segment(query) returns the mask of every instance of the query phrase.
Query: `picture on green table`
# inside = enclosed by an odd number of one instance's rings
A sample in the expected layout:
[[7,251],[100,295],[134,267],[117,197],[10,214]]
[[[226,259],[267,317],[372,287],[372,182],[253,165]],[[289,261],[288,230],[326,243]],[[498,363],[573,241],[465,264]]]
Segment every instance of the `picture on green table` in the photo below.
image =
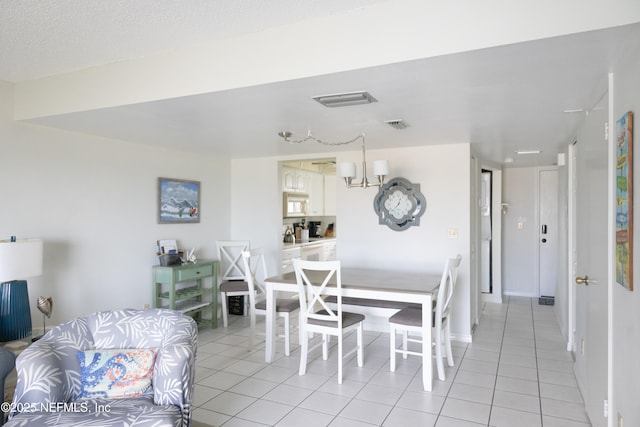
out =
[[626,112],[616,123],[616,268],[616,281],[631,292],[633,289],[633,161],[632,139],[633,129],[633,112]]
[[200,182],[187,180],[163,178],[158,178],[158,223],[162,224],[181,223],[200,223]]

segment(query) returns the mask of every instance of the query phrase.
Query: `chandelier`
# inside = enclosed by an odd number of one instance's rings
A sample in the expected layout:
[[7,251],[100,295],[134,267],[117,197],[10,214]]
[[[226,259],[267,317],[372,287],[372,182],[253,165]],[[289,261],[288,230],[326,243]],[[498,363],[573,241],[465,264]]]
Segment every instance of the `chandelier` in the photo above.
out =
[[385,178],[389,173],[389,165],[388,160],[377,160],[373,162],[373,172],[379,182],[370,182],[367,177],[365,139],[365,133],[361,134],[350,140],[334,142],[327,142],[319,139],[312,135],[310,130],[305,137],[296,141],[291,139],[292,133],[287,131],[282,131],[277,134],[287,142],[294,144],[302,143],[311,140],[324,145],[331,146],[347,145],[360,140],[362,141],[362,179],[358,181],[353,181],[356,177],[356,164],[352,162],[341,162],[339,165],[339,176],[345,180],[347,188],[356,188],[381,187],[384,183]]

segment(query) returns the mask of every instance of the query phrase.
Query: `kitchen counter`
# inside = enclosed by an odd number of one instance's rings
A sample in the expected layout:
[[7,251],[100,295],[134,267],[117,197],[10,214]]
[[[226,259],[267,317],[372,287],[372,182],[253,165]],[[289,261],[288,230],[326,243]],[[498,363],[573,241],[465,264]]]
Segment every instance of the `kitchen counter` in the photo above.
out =
[[309,238],[309,242],[300,242],[296,241],[295,243],[283,243],[283,249],[287,249],[294,248],[309,246],[316,244],[323,243],[335,242],[337,238],[333,237],[328,237],[330,238]]

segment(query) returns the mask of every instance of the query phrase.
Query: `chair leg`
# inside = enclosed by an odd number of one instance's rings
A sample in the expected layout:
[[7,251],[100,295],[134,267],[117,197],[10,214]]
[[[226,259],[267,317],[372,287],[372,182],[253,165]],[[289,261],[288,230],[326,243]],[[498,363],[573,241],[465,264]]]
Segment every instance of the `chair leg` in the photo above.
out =
[[[308,344],[309,334],[302,330],[299,336],[302,338],[301,343],[300,365],[299,368],[299,375],[305,375],[306,371],[308,354]],[[303,329],[305,328],[300,328]]]
[[285,354],[286,356],[290,356],[290,318],[288,312],[283,315],[284,320],[285,346]]
[[454,363],[451,346],[450,331],[450,327],[448,319],[446,320],[445,329],[445,337],[444,335],[445,342],[445,346],[447,358],[448,366],[453,367]]
[[323,334],[322,337],[322,354],[323,360],[327,360],[328,358],[328,342],[329,344],[328,336],[327,334]]
[[397,332],[395,327],[393,323],[391,323],[390,330],[390,372],[395,372],[396,366],[396,334]]
[[255,310],[251,310],[249,314],[250,318],[250,328],[249,339],[248,350],[251,351],[253,346],[254,341],[255,343],[256,331],[256,315]]
[[402,347],[403,345],[403,359],[407,359],[408,355],[407,350],[408,352],[408,332],[407,330],[403,330],[402,332],[403,342]]
[[363,323],[361,322],[358,327],[357,330],[357,363],[359,367],[363,367]]
[[434,336],[435,342],[435,353],[436,361],[438,376],[439,380],[444,381],[446,380],[446,376],[445,376],[443,359],[442,354],[442,341],[441,343],[442,338],[440,330],[436,329]]
[[227,297],[225,292],[222,292],[221,295],[220,301],[222,310],[223,326],[225,329],[228,325],[228,318],[227,301]]
[[343,337],[341,333],[337,338],[338,340],[338,384],[342,384],[343,374]]

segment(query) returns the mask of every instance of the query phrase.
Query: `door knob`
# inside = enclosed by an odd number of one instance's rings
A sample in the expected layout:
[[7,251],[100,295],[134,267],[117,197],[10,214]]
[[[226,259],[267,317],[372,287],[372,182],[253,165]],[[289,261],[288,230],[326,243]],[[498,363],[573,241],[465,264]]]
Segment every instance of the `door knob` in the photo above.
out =
[[589,279],[587,275],[583,276],[585,277],[581,277],[577,276],[575,280],[577,284],[583,284],[588,286],[590,282],[591,283],[597,283],[597,281],[592,279]]

